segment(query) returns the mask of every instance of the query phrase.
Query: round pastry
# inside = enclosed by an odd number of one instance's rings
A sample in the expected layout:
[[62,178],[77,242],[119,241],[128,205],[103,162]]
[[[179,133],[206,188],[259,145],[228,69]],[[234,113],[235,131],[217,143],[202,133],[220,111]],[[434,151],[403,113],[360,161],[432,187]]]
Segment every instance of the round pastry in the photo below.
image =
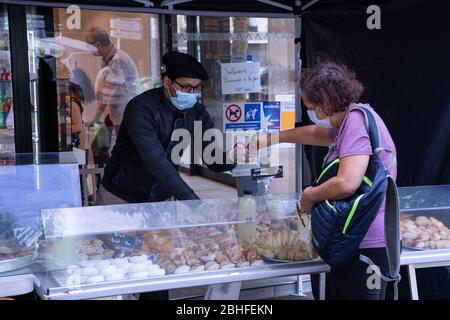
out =
[[440,241],[436,241],[436,248],[439,249],[443,249],[450,248],[450,240],[438,240]]
[[117,264],[114,265],[119,269],[124,271],[125,272],[129,271],[127,270],[134,264],[127,262],[123,263]]
[[192,267],[191,272],[200,272],[205,270],[205,267],[202,263],[201,265],[197,265]]
[[145,271],[147,269],[147,265],[146,264],[138,263],[133,263],[128,270],[128,273],[135,273]]
[[74,274],[76,273],[69,275],[66,281],[66,285],[69,286],[77,285],[81,284],[81,276],[78,274]]
[[114,258],[116,259],[111,259],[111,263],[114,265],[117,265],[124,264],[128,263],[128,258]]
[[77,265],[70,265],[69,267],[68,265],[66,272],[68,275],[75,274],[80,274],[80,267]]
[[95,275],[87,277],[86,282],[86,283],[91,284],[102,282],[104,281],[104,277],[101,275]]
[[148,256],[144,254],[142,255],[130,257],[128,258],[129,262],[133,263],[146,261],[148,258]]
[[111,265],[104,267],[100,269],[99,270],[101,275],[102,275],[106,277],[111,275],[115,273],[119,270],[116,266]]
[[209,271],[214,270],[218,270],[220,266],[216,262],[212,261],[211,262],[207,262],[205,265],[205,270]]
[[166,273],[167,272],[163,269],[156,269],[158,270],[154,270],[150,272],[149,271],[149,276],[164,276]]
[[252,266],[260,266],[264,265],[264,264],[263,260],[256,260],[252,262],[251,265]]
[[148,272],[146,271],[139,271],[141,272],[128,273],[127,277],[130,279],[144,278],[148,276]]
[[214,253],[212,253],[210,254],[205,256],[201,256],[200,259],[203,263],[208,263],[206,262],[214,261],[216,256]]
[[93,276],[98,275],[98,272],[97,268],[93,267],[85,267],[87,268],[83,268],[80,270],[80,274],[84,276]]
[[224,261],[228,260],[228,257],[221,251],[217,251],[215,260],[220,264],[221,263]]
[[248,261],[245,261],[238,263],[238,266],[239,268],[248,267],[250,266],[250,262]]
[[125,276],[125,273],[121,272],[116,272],[107,276],[105,276],[105,281],[114,281],[123,280]]
[[95,266],[94,262],[87,260],[83,260],[85,261],[81,261],[76,264],[83,268],[94,267],[95,267]]
[[151,271],[160,269],[161,268],[157,265],[151,264],[153,265],[147,265],[146,271],[147,270],[148,272],[152,272]]
[[180,265],[182,266],[178,266],[174,272],[175,274],[179,274],[188,273],[190,271],[190,267],[186,265]]
[[220,265],[220,269],[228,269],[235,268],[236,265],[230,261],[229,260],[227,261],[223,261]]
[[95,260],[93,261],[96,268],[101,269],[105,267],[110,265],[112,263],[108,260]]
[[419,226],[425,226],[431,223],[430,219],[426,218],[428,217],[422,216],[420,216],[416,218],[415,223]]

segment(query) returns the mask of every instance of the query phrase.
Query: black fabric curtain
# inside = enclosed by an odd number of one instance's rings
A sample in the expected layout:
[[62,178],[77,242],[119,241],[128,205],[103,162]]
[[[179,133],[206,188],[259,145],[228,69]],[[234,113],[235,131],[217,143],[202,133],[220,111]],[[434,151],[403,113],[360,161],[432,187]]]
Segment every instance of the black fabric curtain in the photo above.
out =
[[[450,184],[450,50],[448,14],[450,10],[450,2],[446,0],[406,0],[368,1],[364,0],[350,1],[321,0],[302,14],[303,29],[302,41],[303,67],[308,67],[315,63],[318,56],[326,56],[350,66],[355,70],[359,79],[365,85],[365,92],[361,102],[368,102],[384,119],[395,141],[398,155],[398,177],[397,181],[400,186],[438,184]],[[381,30],[369,30],[365,24],[370,15],[366,13],[367,6],[377,4],[381,10]],[[321,164],[323,151],[316,148],[307,148],[307,154],[313,169],[313,177]]]
[[[366,88],[361,102],[369,102],[384,120],[393,137],[397,148],[398,164],[398,176],[397,181],[399,186],[438,184],[450,184],[450,50],[448,14],[450,10],[450,2],[446,0],[328,1],[322,0],[302,14],[302,52],[303,68],[315,64],[318,57],[328,57],[333,60],[347,64],[354,69]],[[417,270],[417,277],[420,299],[450,299],[450,268],[430,268]],[[368,5],[377,4],[381,10],[381,30],[369,30],[365,24],[370,15],[366,13]],[[315,177],[321,165],[324,152],[323,148],[306,147],[305,151]],[[409,299],[409,290],[406,269],[402,268],[401,299]],[[309,121],[305,115],[303,121]]]

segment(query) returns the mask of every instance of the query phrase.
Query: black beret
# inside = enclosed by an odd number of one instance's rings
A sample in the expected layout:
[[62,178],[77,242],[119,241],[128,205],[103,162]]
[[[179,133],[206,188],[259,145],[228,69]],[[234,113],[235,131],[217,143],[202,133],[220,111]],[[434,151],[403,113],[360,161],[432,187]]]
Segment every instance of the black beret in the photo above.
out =
[[200,79],[204,81],[208,80],[209,78],[208,74],[204,67],[195,58],[190,55],[176,51],[172,51],[165,54],[162,58],[163,70],[163,74],[168,76],[173,80],[180,77],[193,78]]

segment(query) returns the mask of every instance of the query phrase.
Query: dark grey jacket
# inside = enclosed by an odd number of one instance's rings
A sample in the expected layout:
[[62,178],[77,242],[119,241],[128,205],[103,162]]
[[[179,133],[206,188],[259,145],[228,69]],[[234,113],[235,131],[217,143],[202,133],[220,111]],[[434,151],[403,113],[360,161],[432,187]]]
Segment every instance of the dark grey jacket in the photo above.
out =
[[[163,88],[156,88],[145,92],[135,97],[127,104],[119,131],[116,143],[113,149],[111,157],[106,166],[102,182],[105,189],[124,200],[130,202],[144,202],[163,201],[173,196],[178,200],[199,199],[193,190],[186,184],[177,171],[177,166],[171,162],[170,155],[173,148],[178,142],[170,142],[173,130],[180,128],[187,129],[193,137],[194,121],[202,121],[202,127],[203,131],[213,127],[213,122],[204,105],[198,103],[192,108],[182,112],[173,107],[164,95]],[[208,167],[215,172],[225,171],[233,169],[235,165],[216,164]]]

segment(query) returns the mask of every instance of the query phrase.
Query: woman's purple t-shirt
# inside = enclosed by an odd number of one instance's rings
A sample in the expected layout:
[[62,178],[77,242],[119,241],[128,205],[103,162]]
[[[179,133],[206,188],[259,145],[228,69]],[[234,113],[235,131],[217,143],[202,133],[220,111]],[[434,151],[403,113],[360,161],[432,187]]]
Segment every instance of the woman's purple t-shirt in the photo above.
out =
[[[348,156],[359,155],[372,155],[372,149],[368,133],[366,127],[364,114],[360,111],[351,111],[346,115],[340,129],[330,129],[329,131],[334,141],[330,148],[327,163],[336,159],[340,159]],[[385,202],[383,201],[381,208],[359,247],[362,248],[376,248],[385,246],[384,231],[384,222]],[[364,106],[372,111],[375,117],[381,139],[382,147],[396,154],[395,146],[390,134],[383,121],[375,111],[367,104],[362,106]],[[380,158],[386,167],[391,159],[387,152],[381,150]],[[397,167],[395,165],[388,169],[392,177],[396,180],[397,172]]]

